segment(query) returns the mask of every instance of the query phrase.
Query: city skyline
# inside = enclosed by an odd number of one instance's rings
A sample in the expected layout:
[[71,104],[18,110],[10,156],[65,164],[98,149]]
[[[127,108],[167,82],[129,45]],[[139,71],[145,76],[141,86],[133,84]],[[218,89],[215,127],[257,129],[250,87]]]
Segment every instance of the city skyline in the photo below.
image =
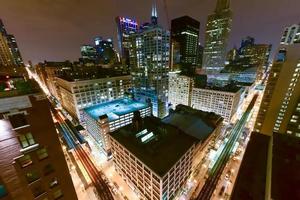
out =
[[[152,1],[143,2],[139,2],[131,0],[124,3],[120,1],[105,2],[105,8],[103,1],[92,1],[89,3],[79,1],[73,4],[68,0],[54,4],[47,1],[39,2],[32,0],[28,3],[24,4],[8,1],[1,0],[1,5],[0,12],[7,30],[14,33],[25,61],[31,60],[35,63],[45,60],[77,60],[80,56],[80,47],[82,44],[89,43],[91,39],[99,35],[106,37],[113,37],[115,46],[117,46],[117,32],[114,19],[117,15],[132,17],[136,19],[140,23],[147,21],[151,12],[151,7]],[[249,2],[240,2],[232,1],[233,19],[232,31],[229,40],[228,50],[235,45],[238,45],[240,40],[248,35],[253,36],[259,43],[270,43],[274,45],[273,52],[277,49],[284,27],[288,24],[300,23],[296,20],[298,15],[297,8],[300,3],[295,0],[291,0],[283,5],[278,1],[273,1],[269,0],[262,2],[257,0]],[[172,19],[185,15],[188,15],[201,22],[200,33],[200,41],[203,45],[204,39],[204,34],[207,17],[214,9],[216,2],[212,2],[207,0],[200,2],[193,0],[183,2],[177,1],[167,2],[167,7],[169,18],[169,24]],[[159,23],[167,29],[167,16],[164,10],[164,6],[162,2],[158,1],[158,11]]]

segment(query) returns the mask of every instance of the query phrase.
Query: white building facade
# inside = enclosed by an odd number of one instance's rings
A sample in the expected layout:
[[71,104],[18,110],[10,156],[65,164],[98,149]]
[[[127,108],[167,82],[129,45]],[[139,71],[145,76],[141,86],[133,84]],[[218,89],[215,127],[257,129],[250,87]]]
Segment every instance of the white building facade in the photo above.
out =
[[83,114],[82,109],[88,107],[120,98],[124,97],[125,93],[131,88],[131,76],[127,75],[128,76],[121,76],[105,78],[98,79],[84,80],[80,80],[68,81],[61,78],[57,78],[57,85],[59,90],[60,100],[63,107],[65,109],[74,117],[81,122],[83,119]]
[[193,88],[192,92],[191,105],[193,108],[204,111],[209,112],[213,112],[223,117],[224,118],[224,122],[229,123],[232,117],[236,112],[239,106],[241,99],[242,94],[241,89],[236,92],[229,92],[209,89],[195,88]]

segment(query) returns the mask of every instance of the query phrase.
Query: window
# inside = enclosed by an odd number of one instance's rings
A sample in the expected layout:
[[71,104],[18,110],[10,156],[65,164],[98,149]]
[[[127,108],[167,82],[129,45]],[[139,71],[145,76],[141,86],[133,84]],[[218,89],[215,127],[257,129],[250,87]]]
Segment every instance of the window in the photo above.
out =
[[23,134],[19,136],[19,140],[21,144],[22,148],[25,148],[30,146],[34,144],[35,144],[35,142],[31,133],[25,133],[27,134]]
[[9,115],[8,118],[11,124],[14,129],[22,127],[28,125],[26,118],[24,113],[17,113],[19,114]]
[[48,157],[48,153],[46,148],[42,148],[36,151],[36,152],[39,159],[40,160],[42,160]]
[[30,155],[25,155],[21,157],[18,159],[18,162],[22,168],[26,167],[32,164],[33,163],[31,159]]
[[34,181],[39,179],[40,178],[39,174],[36,170],[32,170],[32,171],[26,173],[26,179],[28,183],[30,183],[34,182]]
[[56,190],[54,193],[53,191],[53,196],[55,200],[58,199],[63,196],[63,194],[61,190],[62,189],[60,189]]
[[55,176],[54,179],[53,177],[49,183],[49,187],[52,188],[58,185],[58,180]]
[[5,189],[4,185],[0,184],[0,198],[5,197],[7,194],[6,187]]
[[47,164],[44,168],[43,171],[45,176],[51,174],[54,170],[53,166],[51,164]]
[[45,193],[45,190],[43,186],[42,185],[38,185],[36,186],[32,189],[33,196],[35,197],[35,198],[39,196],[44,193]]

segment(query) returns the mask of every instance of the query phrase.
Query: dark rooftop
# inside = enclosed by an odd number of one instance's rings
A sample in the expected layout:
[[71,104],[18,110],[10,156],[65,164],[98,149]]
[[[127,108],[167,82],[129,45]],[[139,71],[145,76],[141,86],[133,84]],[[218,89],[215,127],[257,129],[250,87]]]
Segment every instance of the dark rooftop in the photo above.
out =
[[214,90],[228,92],[234,93],[238,92],[241,88],[242,87],[239,87],[235,84],[233,83],[231,83],[223,87],[213,86],[208,86],[205,88],[204,89]]
[[[146,117],[143,121],[141,126],[138,131],[132,125],[128,125],[112,133],[111,132],[111,136],[120,143],[140,160],[151,169],[158,175],[162,177],[168,172],[171,168],[186,152],[192,145],[200,142],[195,138],[186,134],[177,128],[169,124],[162,123],[160,119],[153,117]],[[151,132],[154,134],[153,139],[147,142],[142,142],[143,138],[147,137],[152,135]],[[136,137],[137,134],[147,129],[148,134],[142,137]]]
[[300,188],[299,190],[300,182],[300,137],[291,136],[286,134],[282,134],[274,133],[273,140],[273,149],[272,172],[272,181],[271,185],[272,185],[271,195],[272,199],[280,200],[291,199],[300,199]]
[[[300,182],[300,138],[285,134],[273,133],[273,141],[271,187],[271,198],[276,200],[295,199],[300,199],[300,192],[299,188]],[[266,174],[267,170],[268,150],[268,145],[271,137],[256,133],[252,133],[251,137],[244,156],[239,172],[238,176],[231,199],[236,200],[234,199],[241,200],[239,199],[248,200],[265,199]]]
[[182,105],[178,105],[173,113],[170,113],[170,115],[163,119],[163,122],[170,124],[178,128],[188,134],[202,141],[206,140],[209,136],[215,129],[223,120],[224,119],[220,116],[214,113],[210,112],[206,112],[194,109],[190,107]]
[[129,75],[130,74],[124,73],[122,72],[124,71],[117,70],[113,68],[104,68],[100,66],[87,66],[83,67],[77,67],[77,68],[72,70],[68,70],[64,71],[64,74],[58,77],[67,81],[84,80],[96,79],[113,77]]
[[266,172],[268,148],[270,137],[259,133],[252,133],[251,137],[249,142],[240,167],[237,179],[234,186],[234,190],[231,197],[232,200],[256,200],[265,199]]

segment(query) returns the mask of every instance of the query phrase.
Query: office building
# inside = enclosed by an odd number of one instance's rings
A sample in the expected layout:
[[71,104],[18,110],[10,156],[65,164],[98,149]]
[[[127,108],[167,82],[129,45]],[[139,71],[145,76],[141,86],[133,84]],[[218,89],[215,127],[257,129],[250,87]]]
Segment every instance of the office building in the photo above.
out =
[[138,33],[131,35],[130,61],[132,78],[134,89],[135,99],[143,101],[151,101],[154,116],[160,117],[161,118],[167,115],[167,107],[168,81],[170,42],[170,33],[156,24],[157,20],[157,15],[156,11],[152,11],[153,16],[151,18],[152,23],[145,24],[143,27]]
[[207,142],[222,121],[221,117],[214,114],[195,110],[185,106],[179,106],[175,111],[162,121],[154,117],[148,117],[141,119],[136,112],[132,124],[126,126],[110,134],[110,138],[112,146],[114,166],[116,170],[128,184],[144,198],[154,200],[160,200],[171,199],[175,196],[177,191],[185,184],[190,174],[195,155]]
[[97,56],[97,52],[94,46],[90,45],[82,45],[80,49],[81,53],[81,56],[83,60],[85,63],[89,62],[94,63],[96,60]]
[[1,115],[0,124],[1,131],[0,138],[0,198],[7,200],[13,199],[24,200],[67,199],[77,200],[76,194],[69,171],[50,112],[50,105],[45,95],[40,92],[37,84],[30,80],[25,80],[24,77],[19,77],[7,78],[6,75],[1,77],[1,83],[10,82],[6,86],[5,91],[0,91],[0,117]]
[[15,67],[22,66],[23,66],[23,61],[14,35],[7,33],[7,32],[3,23],[1,19],[0,20],[0,65],[3,67],[13,67],[13,69],[16,73]]
[[191,104],[191,98],[192,90],[194,86],[194,81],[193,77],[190,77],[185,75],[181,75],[181,72],[177,71],[178,72],[169,72],[169,83],[168,98],[168,102],[171,106],[174,110],[175,109],[177,105],[181,104],[183,105],[190,106]]
[[104,103],[90,107],[84,109],[84,120],[86,124],[86,129],[95,140],[103,149],[105,153],[109,156],[110,154],[110,145],[107,134],[120,128],[127,125],[132,123],[134,112],[139,111],[142,117],[151,116],[151,107],[145,103],[138,102],[128,98],[119,99],[105,103]]
[[256,132],[252,133],[240,167],[231,197],[232,200],[249,199],[276,199],[280,200],[289,199],[300,199],[300,190],[297,188],[300,183],[299,177],[300,175],[299,170],[300,163],[299,159],[300,145],[300,138],[284,134],[274,133],[272,137]]
[[274,132],[285,133],[287,130],[287,126],[291,117],[297,106],[300,93],[300,84],[299,80],[300,74],[300,61],[299,63],[300,55],[299,53],[300,49],[300,44],[293,44],[289,45],[282,45],[279,49],[272,67],[267,81],[265,90],[262,101],[256,121],[255,127],[255,131],[263,134],[270,135]]
[[114,48],[112,39],[106,39],[106,40],[101,37],[96,37],[95,40],[95,45],[94,47],[96,51],[96,63],[107,65],[108,64],[112,64],[118,62],[117,54]]
[[14,65],[18,66],[22,66],[24,65],[23,60],[21,56],[20,50],[19,49],[14,35],[10,34],[8,34],[7,37],[8,45],[10,49],[12,56],[14,64]]
[[191,107],[192,107],[196,109],[205,111],[209,112],[213,112],[223,117],[224,118],[224,122],[229,123],[232,118],[236,112],[241,102],[243,91],[243,89],[235,86],[231,86],[227,85],[228,86],[220,87],[216,87],[196,88],[192,88]]
[[281,45],[287,45],[296,43],[300,43],[300,26],[299,24],[295,24],[285,28],[285,30],[281,39]]
[[226,59],[226,50],[230,32],[231,30],[232,16],[232,12],[230,9],[230,0],[218,0],[214,13],[208,16],[208,20],[206,26],[205,40],[205,44],[203,54],[203,68],[207,74],[211,74],[218,73],[224,68]]
[[119,49],[122,59],[124,59],[126,64],[129,65],[129,57],[130,39],[130,35],[137,32],[138,30],[138,24],[136,21],[136,20],[124,17],[116,17],[116,21],[118,34],[117,35],[118,41],[118,45]]
[[131,87],[131,76],[127,75],[123,75],[111,74],[106,71],[101,70],[97,75],[83,77],[71,76],[63,76],[56,79],[56,83],[59,90],[60,96],[60,103],[62,104],[63,108],[67,110],[72,117],[81,122],[83,121],[83,113],[82,111],[84,108],[103,103],[124,97],[125,95]]
[[[187,64],[190,66],[196,66],[197,62],[198,45],[199,41],[199,36],[200,22],[188,16],[182,16],[171,21],[171,41],[172,43],[176,42],[179,44],[180,50],[180,63],[183,64]],[[184,68],[188,66],[182,66],[181,70],[183,71],[194,72],[195,69],[186,69]]]

